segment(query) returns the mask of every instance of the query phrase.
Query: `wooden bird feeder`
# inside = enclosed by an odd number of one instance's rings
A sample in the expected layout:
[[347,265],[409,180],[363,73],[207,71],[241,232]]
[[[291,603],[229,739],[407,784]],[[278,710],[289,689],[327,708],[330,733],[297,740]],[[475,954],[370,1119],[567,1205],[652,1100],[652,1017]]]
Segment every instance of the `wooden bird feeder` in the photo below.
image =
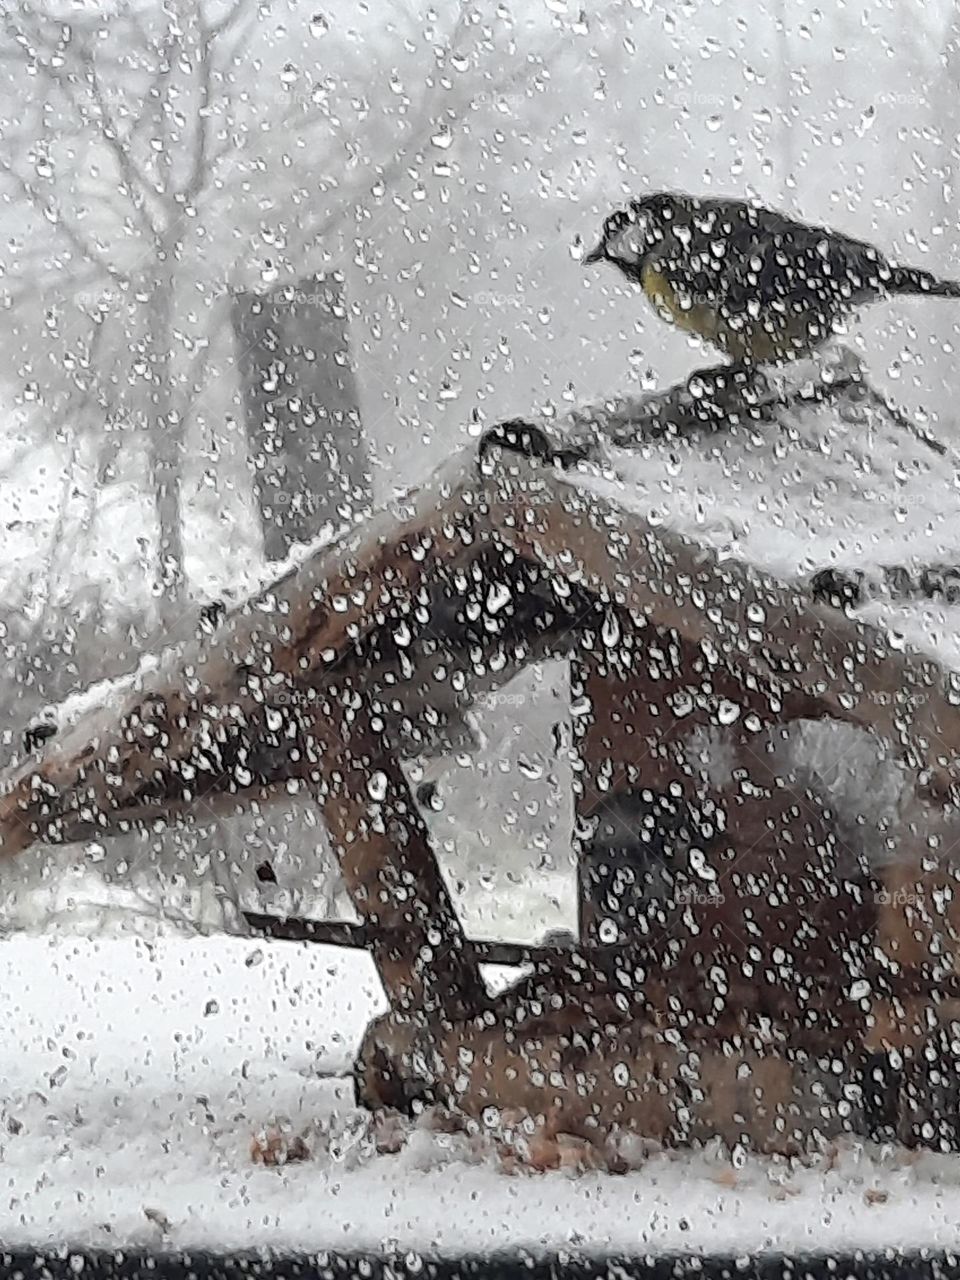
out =
[[[213,637],[181,647],[112,707],[89,713],[3,777],[0,795],[0,848],[10,856],[35,843],[101,836],[202,803],[216,809],[300,788],[320,803],[360,925],[250,918],[264,933],[368,947],[391,1006],[369,1029],[358,1060],[358,1095],[371,1107],[437,1101],[479,1120],[491,1107],[527,1112],[549,1131],[574,1133],[601,1146],[619,1129],[668,1143],[719,1137],[785,1153],[854,1126],[870,1107],[861,1073],[888,1051],[915,1054],[953,1013],[960,991],[953,963],[954,924],[960,922],[949,866],[932,859],[926,830],[950,828],[960,744],[959,677],[846,614],[815,603],[802,586],[779,583],[588,489],[521,424],[450,460],[427,485],[318,553],[265,593],[227,616]],[[856,877],[834,867],[829,817],[767,782],[761,805],[738,801],[700,887],[662,868],[674,900],[639,891],[629,857],[584,857],[579,878],[581,939],[573,946],[518,947],[466,938],[400,762],[427,748],[478,694],[547,655],[570,659],[578,703],[576,808],[581,825],[601,824],[612,797],[684,797],[691,776],[672,747],[695,726],[737,735],[796,721],[837,720],[882,740],[911,767],[916,799],[892,865]],[[479,966],[485,961],[529,964],[529,974],[498,998],[487,993]],[[887,1118],[905,1138],[917,1137],[934,1102],[914,1089],[910,1109],[896,1102]],[[508,607],[488,609],[482,586],[493,577],[506,587]]]

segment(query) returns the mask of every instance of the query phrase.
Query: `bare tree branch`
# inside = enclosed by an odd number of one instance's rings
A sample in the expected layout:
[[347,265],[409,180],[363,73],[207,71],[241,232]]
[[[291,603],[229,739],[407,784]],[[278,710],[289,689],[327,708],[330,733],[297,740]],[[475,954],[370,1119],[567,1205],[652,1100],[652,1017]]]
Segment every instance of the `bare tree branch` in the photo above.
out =
[[62,234],[74,250],[119,284],[128,284],[128,277],[113,265],[85,236],[79,229],[66,219],[54,203],[43,196],[13,166],[8,160],[0,157],[0,171],[8,175],[21,193],[47,222]]
[[121,194],[94,182],[88,183],[78,183],[78,196],[87,200],[98,203],[105,212],[112,214],[124,229],[132,234],[136,233],[138,228],[131,211],[129,202],[124,200]]
[[[164,89],[172,74],[174,61],[173,52],[176,46],[176,38],[168,32],[157,49],[157,67],[145,92],[143,102],[148,109],[142,110],[132,125],[128,138],[129,144],[134,141],[152,119],[152,108],[162,100]],[[150,48],[150,40],[146,33],[142,33],[143,47]]]
[[[423,145],[437,122],[436,101],[437,94],[427,88],[421,98],[416,116],[407,128],[405,141],[393,150],[391,158],[376,170],[376,176],[385,187],[392,186],[409,165],[411,154]],[[313,239],[322,239],[331,234],[342,222],[348,209],[363,198],[369,189],[371,180],[370,168],[365,166],[353,183],[341,185],[339,206],[319,224],[303,230]],[[447,65],[455,53],[469,25],[470,0],[459,0],[456,19],[449,35],[438,53],[439,69]],[[526,73],[524,69],[498,83],[501,91],[522,80]],[[448,124],[453,117],[449,109],[443,115]],[[468,101],[462,110],[461,114],[471,107]],[[439,73],[434,82],[434,88],[439,81]]]
[[[193,204],[202,189],[207,167],[210,125],[210,111],[212,92],[212,51],[215,37],[210,34],[211,28],[207,28],[200,10],[198,17],[200,36],[198,57],[199,97],[194,138],[194,153],[190,174],[180,194],[184,204]],[[240,8],[244,0],[238,0],[233,12]]]
[[157,247],[160,243],[160,231],[151,218],[147,205],[147,196],[149,185],[135,166],[129,146],[125,145],[105,99],[93,56],[87,48],[81,52],[81,63],[84,67],[92,96],[100,116],[100,132],[116,159],[132,205],[140,222],[141,227]]
[[[135,167],[129,147],[125,145],[105,98],[94,59],[89,46],[76,34],[73,43],[79,47],[78,60],[99,117],[96,122],[100,135],[114,155],[129,196],[129,201],[144,232],[154,244],[158,244],[158,232],[150,217],[147,204],[148,183]],[[34,64],[47,83],[62,94],[69,108],[69,112],[79,123],[70,133],[79,134],[90,119],[86,104],[78,96],[70,74],[53,65],[52,60],[36,57]],[[37,25],[33,33],[22,32],[22,38],[40,46],[44,41],[45,35]],[[65,130],[58,128],[58,138],[65,137]],[[59,44],[59,39],[53,47],[54,53]],[[102,193],[98,192],[96,198],[102,199]]]
[[[256,29],[256,23],[252,22],[246,28],[242,29],[231,47],[225,49],[222,59],[220,69],[221,74],[225,79],[227,69],[233,66],[239,58],[242,52],[248,47]],[[250,13],[255,13],[255,9],[251,9]]]
[[249,14],[252,10],[247,0],[235,0],[226,13],[215,23],[211,24],[207,22],[201,5],[198,12],[198,17],[202,32],[211,41],[215,41],[230,31],[244,15],[244,11]]
[[185,402],[183,408],[182,415],[185,422],[193,412],[202,396],[205,389],[205,384],[210,355],[210,346],[205,343],[195,354],[186,375],[184,382]]

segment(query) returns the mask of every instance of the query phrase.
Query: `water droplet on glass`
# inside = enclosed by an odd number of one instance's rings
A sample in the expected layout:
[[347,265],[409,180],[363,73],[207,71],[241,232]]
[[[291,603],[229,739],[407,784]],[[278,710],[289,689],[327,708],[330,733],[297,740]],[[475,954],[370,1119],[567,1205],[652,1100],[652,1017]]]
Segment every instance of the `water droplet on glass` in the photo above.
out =
[[381,771],[376,771],[368,777],[367,786],[368,793],[373,800],[377,802],[381,802],[386,798],[388,781],[385,773]]
[[692,871],[702,879],[709,882],[716,880],[717,876],[713,867],[707,862],[705,852],[693,846],[689,852],[689,863]]
[[511,598],[511,593],[509,587],[505,584],[492,584],[488,593],[486,603],[486,610],[492,614],[497,612],[508,604]]
[[612,919],[606,918],[599,923],[598,930],[598,936],[601,943],[608,945],[615,943],[619,935],[619,931],[615,922]]
[[732,702],[723,700],[719,705],[717,709],[717,718],[720,724],[724,726],[728,726],[734,724],[739,717],[741,712],[740,706]]
[[619,621],[615,614],[609,612],[604,620],[602,628],[602,640],[605,647],[609,649],[616,647],[620,640],[621,636],[621,631]]

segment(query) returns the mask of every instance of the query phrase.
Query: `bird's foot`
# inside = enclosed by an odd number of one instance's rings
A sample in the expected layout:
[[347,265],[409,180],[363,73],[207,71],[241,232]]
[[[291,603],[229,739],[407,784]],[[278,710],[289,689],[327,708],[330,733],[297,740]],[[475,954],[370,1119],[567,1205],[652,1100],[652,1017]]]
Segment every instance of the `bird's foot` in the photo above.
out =
[[730,426],[740,421],[758,422],[764,419],[770,406],[774,404],[776,399],[763,372],[754,364],[737,361],[729,364],[711,367],[694,372],[687,381],[685,388],[685,398],[700,410],[703,416],[716,418],[717,425]]
[[837,609],[857,608],[862,602],[864,574],[859,571],[844,571],[832,568],[825,568],[814,574],[810,580],[810,590],[814,599]]

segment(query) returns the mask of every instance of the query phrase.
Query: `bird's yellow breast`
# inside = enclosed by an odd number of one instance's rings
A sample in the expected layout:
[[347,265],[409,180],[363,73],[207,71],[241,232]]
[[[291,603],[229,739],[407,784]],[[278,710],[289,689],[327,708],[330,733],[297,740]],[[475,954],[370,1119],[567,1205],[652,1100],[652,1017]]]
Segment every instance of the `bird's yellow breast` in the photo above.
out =
[[[716,302],[676,287],[655,263],[643,266],[641,282],[644,293],[662,319],[714,345],[735,360],[748,359],[755,363],[778,363],[802,356],[814,347],[829,328],[829,316],[811,315],[809,308],[790,309],[770,304],[759,306],[754,314],[747,311],[733,317]],[[817,322],[817,328],[811,329],[811,319]]]
[[681,299],[670,280],[653,264],[643,267],[641,281],[643,290],[649,301],[662,317],[684,330],[711,341],[716,339],[717,318],[716,309],[688,298]]

